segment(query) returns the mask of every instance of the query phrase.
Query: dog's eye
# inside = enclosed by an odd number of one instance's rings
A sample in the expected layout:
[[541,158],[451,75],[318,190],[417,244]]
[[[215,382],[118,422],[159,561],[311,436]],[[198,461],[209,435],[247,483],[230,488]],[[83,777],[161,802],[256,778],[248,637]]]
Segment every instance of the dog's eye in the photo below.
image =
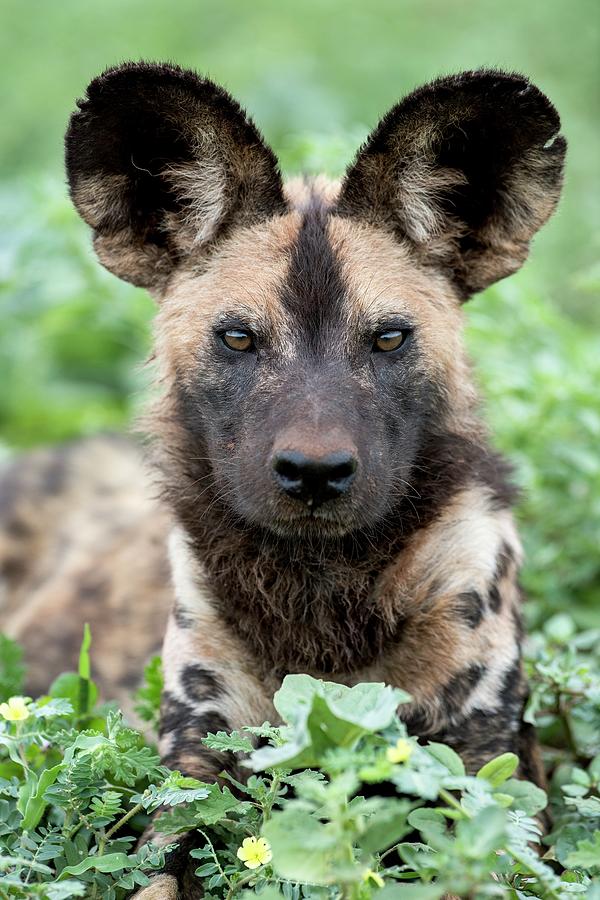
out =
[[252,350],[254,345],[253,337],[251,333],[241,329],[230,329],[221,334],[222,341],[229,349],[241,352],[246,352]]
[[373,348],[373,352],[392,352],[399,349],[405,341],[409,331],[393,329],[381,333],[377,335],[374,341]]

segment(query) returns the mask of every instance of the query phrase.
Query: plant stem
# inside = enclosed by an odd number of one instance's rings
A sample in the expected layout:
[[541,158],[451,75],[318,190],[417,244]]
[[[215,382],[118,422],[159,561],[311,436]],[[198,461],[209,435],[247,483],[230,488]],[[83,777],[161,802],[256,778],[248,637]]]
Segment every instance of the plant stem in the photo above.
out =
[[445,789],[440,789],[439,796],[450,806],[461,812],[466,818],[471,818],[470,814],[466,812],[459,802],[450,792]]
[[263,807],[263,822],[267,822],[269,820],[273,806],[275,802],[277,793],[281,783],[280,777],[274,773],[270,789],[267,796],[267,801]]
[[227,896],[228,897],[232,894],[234,889],[232,883],[223,870],[215,850],[212,842],[206,833],[199,829],[198,828],[199,833],[203,836],[207,843],[219,872],[224,879],[229,889]]
[[106,844],[115,833],[127,823],[130,819],[144,808],[143,804],[141,802],[137,804],[115,823],[100,839],[98,843],[98,856],[102,856],[105,848]]
[[379,856],[379,862],[381,863],[385,857],[392,853],[396,850],[400,843],[396,843]]
[[559,697],[557,706],[557,710],[564,728],[567,744],[576,760],[578,756],[578,753],[576,744],[572,730],[569,717],[569,712],[564,703],[563,697]]
[[230,882],[230,886],[228,892],[226,896],[226,900],[229,900],[238,889],[249,882],[256,873],[256,870],[252,870],[252,871],[243,876],[239,881],[234,884]]

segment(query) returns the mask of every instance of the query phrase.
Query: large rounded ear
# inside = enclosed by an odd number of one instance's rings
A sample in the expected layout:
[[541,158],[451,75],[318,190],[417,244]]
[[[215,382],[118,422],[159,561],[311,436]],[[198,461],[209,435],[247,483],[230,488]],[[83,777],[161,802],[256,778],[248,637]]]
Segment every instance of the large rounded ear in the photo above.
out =
[[410,241],[424,263],[440,266],[452,277],[463,299],[517,270],[527,256],[530,240],[555,209],[560,194],[566,141],[559,133],[560,118],[549,100],[523,76],[481,69],[436,80],[410,94],[384,117],[347,171],[338,201],[338,212],[394,231],[401,239]]
[[127,63],[111,69],[92,81],[71,119],[66,137],[66,167],[72,198],[83,219],[93,228],[95,249],[102,263],[119,277],[145,287],[160,289],[177,263],[190,254],[200,255],[231,226],[247,225],[285,211],[282,184],[275,157],[244,112],[222,87],[170,64]]

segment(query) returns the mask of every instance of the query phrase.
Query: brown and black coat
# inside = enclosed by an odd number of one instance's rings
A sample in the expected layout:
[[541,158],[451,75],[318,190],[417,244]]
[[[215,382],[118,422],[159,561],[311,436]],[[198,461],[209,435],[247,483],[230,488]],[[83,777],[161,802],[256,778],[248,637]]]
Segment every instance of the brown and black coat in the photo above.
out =
[[[535,233],[551,214],[559,198],[565,145],[557,113],[543,94],[521,76],[485,70],[440,79],[410,94],[384,117],[338,184],[319,178],[282,183],[274,156],[246,115],[223,89],[175,66],[139,63],[111,69],[91,83],[67,133],[67,170],[74,204],[93,230],[97,256],[114,274],[150,289],[160,306],[155,328],[155,357],[161,391],[147,419],[163,500],[150,509],[139,471],[139,512],[126,519],[140,569],[129,581],[114,574],[107,554],[78,575],[110,580],[102,603],[158,623],[146,629],[137,654],[150,650],[169,592],[161,549],[150,550],[168,537],[173,597],[163,650],[165,681],[160,747],[165,762],[194,776],[214,779],[224,762],[199,744],[203,733],[276,719],[271,697],[288,672],[305,672],[339,682],[383,681],[407,690],[413,701],[401,710],[412,733],[456,746],[472,770],[500,751],[517,750],[529,775],[536,762],[521,716],[526,689],[521,666],[520,545],[510,508],[514,497],[507,466],[489,445],[463,346],[463,300],[520,267]],[[145,896],[175,896],[176,885],[167,878],[145,892]],[[120,682],[127,686],[137,658],[133,650]],[[6,521],[15,533],[17,503]],[[85,458],[85,444],[70,450]]]

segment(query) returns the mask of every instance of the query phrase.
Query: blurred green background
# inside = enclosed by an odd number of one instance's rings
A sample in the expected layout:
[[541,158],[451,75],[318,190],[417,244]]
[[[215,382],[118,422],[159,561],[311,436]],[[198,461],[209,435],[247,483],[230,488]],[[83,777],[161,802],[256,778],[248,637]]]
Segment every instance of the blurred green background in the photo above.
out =
[[152,305],[145,293],[120,283],[95,264],[88,235],[68,203],[62,171],[62,137],[74,101],[97,72],[124,59],[169,59],[197,69],[225,85],[249,110],[278,153],[287,172],[320,170],[339,175],[366,133],[401,95],[437,74],[489,65],[523,71],[549,95],[560,111],[570,147],[564,196],[558,213],[539,236],[524,270],[468,304],[469,340],[497,444],[514,459],[525,494],[519,511],[529,560],[525,575],[534,618],[567,608],[583,622],[597,621],[600,584],[600,283],[599,99],[600,15],[597,0],[493,0],[304,0],[300,3],[233,0],[106,0],[83,3],[79,0],[2,0],[0,7],[0,54],[3,94],[0,140],[0,453],[127,424],[148,378],[139,365],[147,352]]

